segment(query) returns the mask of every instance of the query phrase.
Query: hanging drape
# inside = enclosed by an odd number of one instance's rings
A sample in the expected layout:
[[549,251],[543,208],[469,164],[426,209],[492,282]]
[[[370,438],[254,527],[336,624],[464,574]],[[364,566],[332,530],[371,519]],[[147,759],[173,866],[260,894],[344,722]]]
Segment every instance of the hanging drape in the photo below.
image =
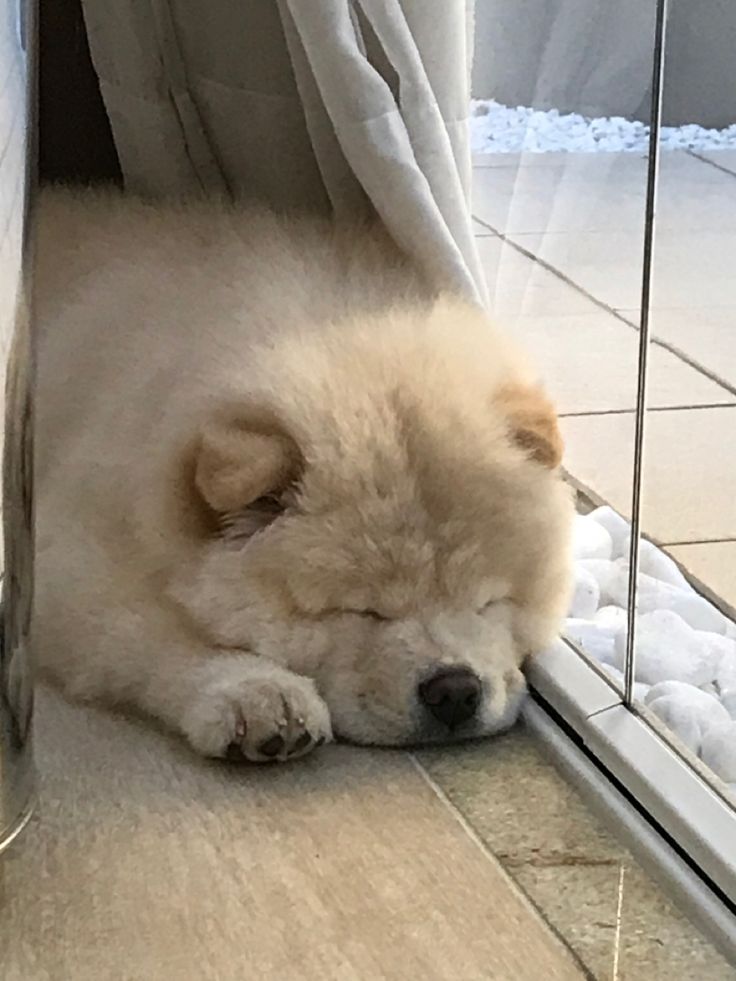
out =
[[468,206],[470,159],[466,129],[472,48],[473,0],[101,0],[82,0],[90,45],[128,189],[148,195],[210,191],[265,201],[279,209],[332,210],[338,217],[372,209],[401,247],[417,261],[435,283],[481,301],[484,297],[483,277],[475,250]]

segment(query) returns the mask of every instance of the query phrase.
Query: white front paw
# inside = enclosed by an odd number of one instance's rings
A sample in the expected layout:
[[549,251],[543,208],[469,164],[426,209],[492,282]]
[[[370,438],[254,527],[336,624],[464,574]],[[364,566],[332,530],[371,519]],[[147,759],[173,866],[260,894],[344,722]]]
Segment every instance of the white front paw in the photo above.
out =
[[285,761],[303,756],[332,738],[329,710],[311,680],[275,665],[247,655],[214,658],[200,669],[201,688],[182,719],[182,729],[193,747],[203,755],[255,762]]

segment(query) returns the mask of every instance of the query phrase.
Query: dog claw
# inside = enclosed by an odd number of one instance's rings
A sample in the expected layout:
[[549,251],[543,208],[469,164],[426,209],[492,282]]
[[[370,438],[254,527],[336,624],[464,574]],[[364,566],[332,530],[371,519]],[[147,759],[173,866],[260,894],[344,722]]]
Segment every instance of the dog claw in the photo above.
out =
[[290,754],[301,752],[307,748],[311,744],[312,740],[311,732],[305,731],[297,740],[293,746]]
[[257,748],[260,754],[269,758],[275,758],[282,752],[285,746],[285,740],[280,734],[276,734],[265,741]]

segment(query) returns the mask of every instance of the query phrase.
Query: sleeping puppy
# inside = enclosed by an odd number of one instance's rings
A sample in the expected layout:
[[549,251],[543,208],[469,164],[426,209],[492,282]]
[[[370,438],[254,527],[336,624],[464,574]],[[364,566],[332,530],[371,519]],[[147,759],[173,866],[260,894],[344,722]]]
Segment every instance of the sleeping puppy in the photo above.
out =
[[524,693],[523,662],[554,638],[568,599],[572,502],[558,471],[562,447],[553,409],[513,345],[478,310],[461,299],[434,295],[380,232],[205,203],[163,207],[120,196],[56,190],[42,196],[38,245],[37,594],[32,636],[41,671],[71,697],[140,709],[179,732],[203,755],[262,761],[296,759],[332,737],[362,744],[409,745],[485,736],[511,725]]

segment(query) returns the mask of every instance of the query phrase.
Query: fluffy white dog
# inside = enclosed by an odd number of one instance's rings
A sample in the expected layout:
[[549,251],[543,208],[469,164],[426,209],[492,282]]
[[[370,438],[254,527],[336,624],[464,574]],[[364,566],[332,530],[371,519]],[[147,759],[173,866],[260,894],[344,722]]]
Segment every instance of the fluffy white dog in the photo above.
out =
[[179,207],[151,205],[119,195],[53,190],[42,197],[38,271],[39,363],[37,445],[38,525],[37,596],[33,633],[39,666],[71,696],[140,708],[181,732],[200,753],[264,761],[299,757],[333,736],[365,744],[412,744],[487,735],[513,723],[524,689],[522,662],[555,636],[568,599],[571,497],[558,472],[562,447],[553,410],[517,352],[480,311],[456,299],[434,296],[379,232],[202,203]]

